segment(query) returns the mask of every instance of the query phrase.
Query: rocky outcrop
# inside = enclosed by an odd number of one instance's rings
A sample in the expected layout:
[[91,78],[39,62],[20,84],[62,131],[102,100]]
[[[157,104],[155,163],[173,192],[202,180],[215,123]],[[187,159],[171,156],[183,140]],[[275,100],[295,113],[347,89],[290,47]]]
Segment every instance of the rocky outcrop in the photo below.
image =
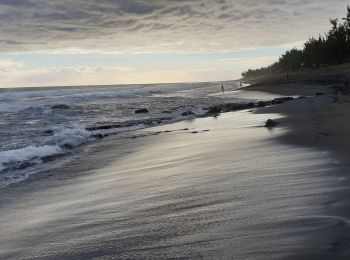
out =
[[268,119],[266,122],[265,127],[268,128],[272,128],[277,126],[280,124],[276,121],[271,119]]
[[263,107],[267,106],[267,103],[263,101],[259,101],[257,105],[259,107]]
[[283,97],[279,98],[275,98],[275,99],[271,101],[271,104],[275,105],[278,104],[283,104],[284,102],[294,100],[294,98],[292,97]]
[[195,113],[193,113],[193,112],[189,110],[190,111],[186,111],[181,114],[181,116],[188,116],[195,115]]
[[209,108],[208,112],[205,114],[209,116],[212,115],[217,115],[221,113],[222,111],[221,107],[219,106],[216,106]]
[[255,106],[256,105],[252,102],[249,103],[245,105],[247,106],[245,107],[250,108],[254,108]]
[[149,110],[145,108],[141,108],[143,109],[139,109],[135,110],[135,114],[149,113]]
[[54,131],[52,130],[47,130],[42,133],[47,136],[51,136],[54,135]]

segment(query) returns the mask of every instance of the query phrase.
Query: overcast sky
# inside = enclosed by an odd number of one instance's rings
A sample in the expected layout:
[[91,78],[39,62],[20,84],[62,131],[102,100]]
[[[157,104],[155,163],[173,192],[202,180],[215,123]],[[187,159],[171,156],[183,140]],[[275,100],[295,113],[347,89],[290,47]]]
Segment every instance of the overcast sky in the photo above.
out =
[[242,70],[270,64],[285,50],[294,46],[299,47],[310,36],[326,32],[329,28],[329,17],[343,17],[346,12],[347,0],[191,0],[0,0],[0,87],[107,84],[201,81],[226,80],[239,78]]

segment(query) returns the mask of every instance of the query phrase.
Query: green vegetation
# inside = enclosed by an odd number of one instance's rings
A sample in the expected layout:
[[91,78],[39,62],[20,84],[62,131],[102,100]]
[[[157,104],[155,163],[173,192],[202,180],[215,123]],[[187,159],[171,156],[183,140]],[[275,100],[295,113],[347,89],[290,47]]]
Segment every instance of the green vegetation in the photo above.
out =
[[273,73],[290,72],[299,71],[305,69],[317,69],[334,65],[338,65],[350,62],[350,5],[347,8],[347,16],[342,24],[338,19],[329,19],[332,27],[324,36],[320,35],[317,39],[312,37],[304,44],[304,48],[301,50],[294,48],[288,51],[280,57],[278,61],[269,66],[254,70],[249,69],[249,70],[242,73],[242,77],[253,77]]

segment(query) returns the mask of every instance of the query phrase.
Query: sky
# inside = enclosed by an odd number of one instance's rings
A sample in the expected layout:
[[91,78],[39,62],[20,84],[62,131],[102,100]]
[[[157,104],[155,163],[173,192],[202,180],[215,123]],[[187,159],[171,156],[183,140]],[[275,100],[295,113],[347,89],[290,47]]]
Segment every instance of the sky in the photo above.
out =
[[329,19],[345,17],[348,0],[167,0],[0,0],[0,88],[46,86],[91,85],[213,81],[239,79],[242,71],[271,64],[285,51],[293,47],[300,48],[308,37],[321,35],[330,28]]

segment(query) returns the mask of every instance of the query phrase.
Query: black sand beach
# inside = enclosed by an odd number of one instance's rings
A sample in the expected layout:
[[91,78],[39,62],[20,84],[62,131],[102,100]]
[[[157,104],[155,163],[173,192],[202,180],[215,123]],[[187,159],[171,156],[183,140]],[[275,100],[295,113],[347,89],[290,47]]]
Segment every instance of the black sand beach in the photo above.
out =
[[[316,97],[296,100],[277,106],[221,114],[217,117],[212,117],[189,120],[123,135],[106,138],[100,143],[92,143],[86,146],[68,162],[62,162],[61,166],[0,190],[0,258],[5,259],[249,259],[349,259],[349,215],[348,144],[347,103],[334,103],[328,95]],[[269,130],[262,126],[269,117],[281,123],[279,127]],[[329,106],[338,113],[329,114]],[[294,95],[308,95],[299,92]]]
[[160,259],[309,260],[350,260],[350,6],[347,0],[326,1],[264,0],[254,1],[232,0],[73,0],[0,0],[0,260],[156,260]]

